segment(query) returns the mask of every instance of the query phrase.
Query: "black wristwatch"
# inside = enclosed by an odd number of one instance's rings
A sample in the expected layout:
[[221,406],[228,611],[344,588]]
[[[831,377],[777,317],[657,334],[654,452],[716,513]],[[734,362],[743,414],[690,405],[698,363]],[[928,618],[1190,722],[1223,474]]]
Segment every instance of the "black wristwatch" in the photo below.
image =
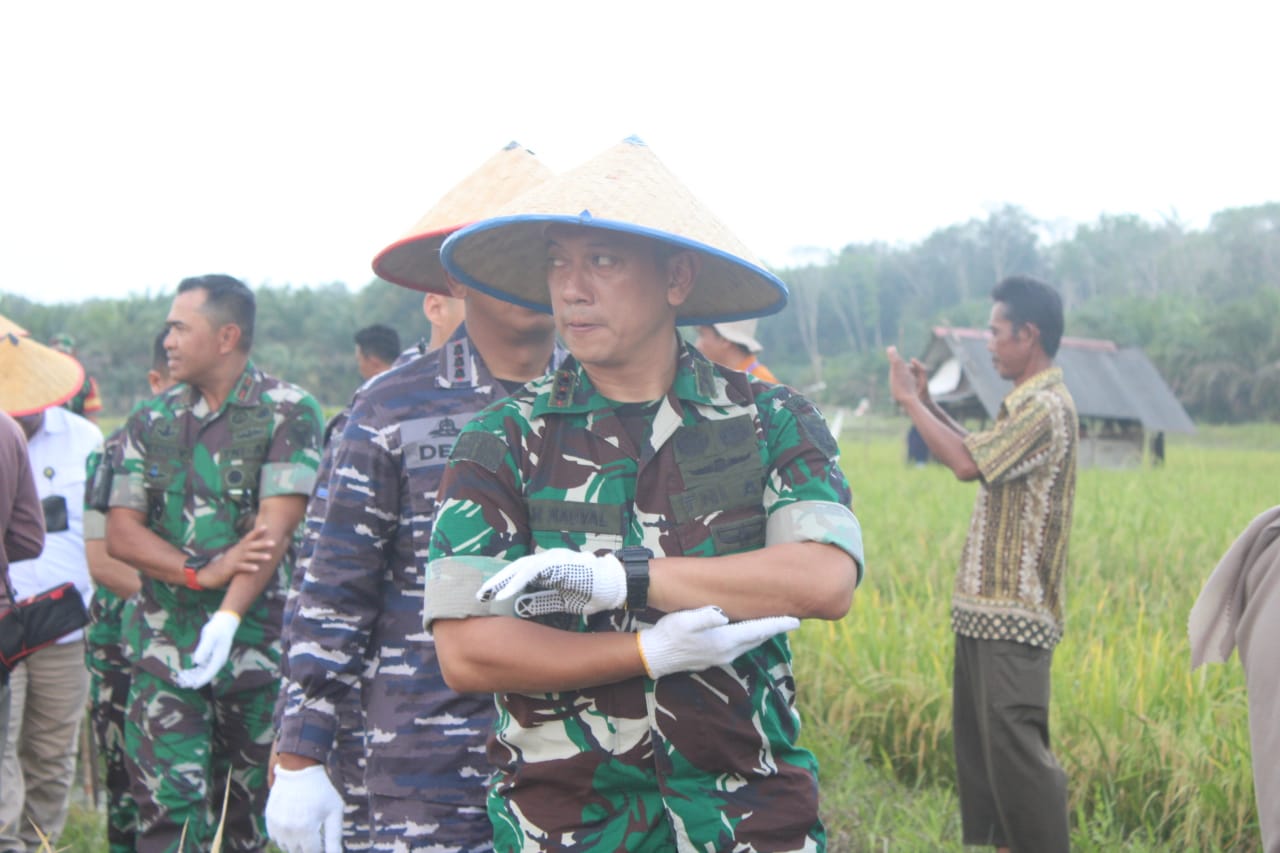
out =
[[616,551],[615,556],[622,562],[626,576],[627,591],[626,600],[626,610],[640,610],[647,606],[649,583],[649,562],[654,556],[652,550],[639,546],[628,546]]

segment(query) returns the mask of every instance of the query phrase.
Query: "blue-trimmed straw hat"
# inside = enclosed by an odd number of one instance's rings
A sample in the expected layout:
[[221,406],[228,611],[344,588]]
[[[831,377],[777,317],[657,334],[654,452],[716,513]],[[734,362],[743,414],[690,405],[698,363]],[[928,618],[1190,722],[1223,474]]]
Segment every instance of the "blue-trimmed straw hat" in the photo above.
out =
[[411,289],[448,295],[449,291],[440,261],[440,248],[447,237],[464,226],[493,215],[506,203],[552,177],[553,171],[538,160],[532,152],[512,141],[442,197],[407,234],[380,252],[372,262],[373,271],[383,279]]
[[531,190],[502,208],[494,217],[462,229],[446,240],[440,254],[446,270],[461,282],[502,299],[548,313],[552,310],[546,279],[547,227],[552,224],[574,225],[643,236],[701,254],[701,270],[688,299],[677,309],[677,322],[684,324],[711,324],[768,315],[783,309],[788,296],[786,285],[763,266],[746,247],[681,184],[642,141],[633,136],[582,165]]

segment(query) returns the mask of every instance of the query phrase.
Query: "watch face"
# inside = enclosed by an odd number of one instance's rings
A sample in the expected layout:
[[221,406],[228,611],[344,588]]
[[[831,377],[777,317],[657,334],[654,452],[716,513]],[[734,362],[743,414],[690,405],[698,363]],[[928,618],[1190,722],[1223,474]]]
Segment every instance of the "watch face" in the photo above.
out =
[[193,569],[200,569],[206,566],[211,560],[210,556],[205,555],[188,557],[184,564],[185,567]]

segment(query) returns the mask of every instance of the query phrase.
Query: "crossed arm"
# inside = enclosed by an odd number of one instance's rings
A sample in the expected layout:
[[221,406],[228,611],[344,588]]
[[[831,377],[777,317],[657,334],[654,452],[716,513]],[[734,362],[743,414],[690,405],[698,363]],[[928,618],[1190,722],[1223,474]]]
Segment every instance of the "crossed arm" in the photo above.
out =
[[[711,644],[723,638],[714,633],[722,627],[735,631],[752,620],[780,617],[839,619],[848,611],[857,579],[857,563],[844,549],[818,542],[791,542],[772,545],[755,551],[716,557],[670,557],[651,560],[649,605],[670,614],[711,606],[718,607],[735,625],[710,627],[710,633],[690,634],[679,642]],[[482,616],[463,619],[437,619],[432,625],[438,658],[447,684],[459,691],[540,693],[585,688],[646,675],[655,663],[644,659],[636,633],[574,633],[509,616]],[[756,642],[760,642],[778,631],[769,631]]]
[[[273,579],[275,570],[289,545],[294,531],[305,510],[306,496],[295,494],[271,496],[261,500],[253,529],[196,574],[198,582],[207,589],[226,588],[222,608],[242,615]],[[107,520],[107,551],[110,556],[136,568],[145,575],[160,581],[181,586],[187,584],[184,568],[187,557],[180,549],[166,541],[147,527],[144,512],[116,505],[109,510]]]

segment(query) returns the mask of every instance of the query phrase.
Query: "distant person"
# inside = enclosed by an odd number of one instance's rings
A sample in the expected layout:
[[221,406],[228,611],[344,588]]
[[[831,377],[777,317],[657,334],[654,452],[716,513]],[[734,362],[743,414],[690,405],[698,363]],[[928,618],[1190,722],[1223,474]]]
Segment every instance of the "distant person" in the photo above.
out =
[[424,296],[423,311],[431,327],[430,337],[426,349],[431,350],[440,349],[465,319],[465,299],[437,293],[429,293]]
[[[0,801],[0,850],[37,850],[43,845],[41,833],[53,843],[60,837],[67,818],[70,793],[75,774],[79,731],[89,686],[82,629],[78,629],[24,657],[10,675],[10,718],[0,775],[5,795]],[[102,441],[102,433],[92,422],[57,404],[44,409],[16,417],[27,438],[29,459],[45,517],[46,535],[44,550],[37,558],[10,563],[9,577],[18,598],[32,596],[71,581],[87,605],[92,594],[83,538],[83,502],[87,459]]]
[[[97,383],[86,371],[81,387],[73,397],[63,405],[74,413],[96,422],[99,412],[104,408]],[[57,333],[50,339],[50,346],[59,351],[79,360],[75,338],[65,333]]]
[[[84,372],[69,359],[25,338],[9,332],[0,336],[0,609],[8,609],[14,597],[8,569],[13,562],[34,559],[42,555],[46,536],[43,508],[32,473],[26,438],[22,428],[7,412],[26,414],[62,402],[79,387]],[[0,752],[6,748],[10,706],[9,669],[0,665]],[[0,802],[7,802],[10,795],[0,774]],[[59,381],[33,382],[35,375],[59,377]]]
[[1246,677],[1252,765],[1260,827],[1265,853],[1280,853],[1280,719],[1276,710],[1280,705],[1280,668],[1276,664],[1276,651],[1280,646],[1280,506],[1275,506],[1255,517],[1231,545],[1205,583],[1191,611],[1189,625],[1192,670],[1207,662],[1226,662],[1236,648]]
[[920,466],[928,463],[930,459],[929,449],[917,427],[913,424],[907,435],[907,452],[908,460],[911,464]]
[[720,365],[746,373],[764,381],[777,383],[776,376],[757,358],[763,347],[754,336],[758,320],[753,319],[697,326],[696,348],[705,356]]
[[124,633],[134,662],[126,737],[127,762],[138,813],[138,851],[172,851],[184,836],[189,849],[210,850],[226,795],[225,850],[262,850],[267,844],[263,819],[274,702],[279,690],[280,628],[286,581],[294,560],[293,542],[318,465],[322,415],[316,401],[304,390],[263,373],[250,359],[255,323],[255,296],[242,282],[223,274],[183,279],[169,309],[165,343],[171,377],[180,384],[141,404],[128,419],[118,462],[114,465],[106,534],[109,554],[143,573],[142,585]]
[[359,330],[355,336],[357,366],[362,379],[367,380],[389,369],[401,353],[399,334],[390,326],[375,324]]
[[1152,462],[1153,466],[1163,466],[1165,459],[1165,437],[1163,431],[1157,431],[1151,441],[1151,446]]
[[[89,610],[90,624],[86,632],[86,658],[90,675],[90,715],[99,758],[104,770],[108,846],[111,853],[130,853],[136,848],[137,808],[132,796],[125,756],[125,730],[133,664],[123,637],[123,627],[142,582],[136,569],[109,556],[106,547],[106,520],[114,465],[118,464],[124,433],[123,427],[107,437],[103,445],[88,457],[84,503],[84,542],[89,571],[95,586]],[[151,366],[146,375],[151,395],[158,395],[172,386],[164,343],[168,330],[162,330],[153,341]]]
[[965,481],[981,481],[955,585],[951,620],[955,636],[953,725],[964,843],[1039,853],[1068,851],[1067,778],[1050,748],[1048,722],[1052,653],[1063,632],[1063,584],[1075,489],[1078,416],[1060,369],[1052,364],[1063,333],[1063,307],[1058,293],[1039,280],[1018,276],[1004,279],[993,289],[988,348],[998,375],[1014,383],[990,429],[970,434],[930,398],[925,367],[918,361],[904,362],[890,346],[890,392],[921,433],[933,457]]

